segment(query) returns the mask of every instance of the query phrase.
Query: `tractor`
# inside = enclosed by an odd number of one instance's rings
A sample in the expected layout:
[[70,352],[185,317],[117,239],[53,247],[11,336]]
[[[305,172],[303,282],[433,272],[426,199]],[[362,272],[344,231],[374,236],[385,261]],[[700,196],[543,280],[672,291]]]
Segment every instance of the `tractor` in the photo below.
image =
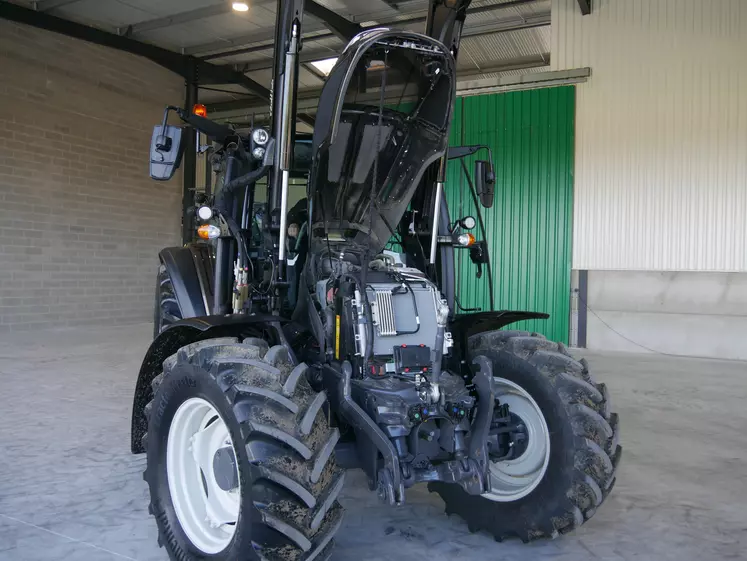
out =
[[[173,560],[328,560],[344,513],[338,501],[348,469],[361,469],[379,498],[392,506],[405,503],[406,489],[423,482],[444,500],[446,512],[464,518],[471,531],[485,531],[500,541],[514,536],[526,542],[569,532],[588,520],[612,490],[621,453],[617,415],[611,412],[607,387],[592,380],[586,362],[574,359],[564,346],[535,333],[506,329],[512,322],[549,316],[539,312],[462,310],[455,295],[455,252],[464,251],[493,286],[481,208],[492,206],[496,186],[491,153],[483,146],[448,147],[449,130],[456,94],[456,55],[469,0],[431,0],[424,33],[382,28],[362,31],[344,49],[321,90],[312,136],[295,133],[298,70],[303,17],[303,0],[278,1],[271,124],[240,131],[177,107],[168,107],[151,140],[150,169],[153,179],[168,180],[180,165],[184,125],[210,138],[217,189],[193,211],[197,236],[186,246],[162,249],[157,277],[153,341],[139,370],[133,406],[131,440],[132,453],[147,453],[145,476],[161,545]],[[448,162],[461,162],[478,215],[450,218],[444,186]],[[298,175],[307,180],[303,219],[290,219],[289,184]],[[463,157],[480,151],[489,154],[468,173]],[[267,190],[261,213],[254,195],[259,188]],[[174,112],[185,124],[168,124]]]

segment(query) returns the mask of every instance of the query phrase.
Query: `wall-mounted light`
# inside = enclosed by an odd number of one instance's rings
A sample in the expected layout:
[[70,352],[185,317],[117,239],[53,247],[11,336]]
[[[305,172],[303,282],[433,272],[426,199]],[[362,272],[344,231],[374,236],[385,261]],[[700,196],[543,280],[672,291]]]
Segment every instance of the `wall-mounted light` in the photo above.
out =
[[233,2],[232,7],[234,11],[241,12],[247,12],[249,9],[249,5],[245,2]]

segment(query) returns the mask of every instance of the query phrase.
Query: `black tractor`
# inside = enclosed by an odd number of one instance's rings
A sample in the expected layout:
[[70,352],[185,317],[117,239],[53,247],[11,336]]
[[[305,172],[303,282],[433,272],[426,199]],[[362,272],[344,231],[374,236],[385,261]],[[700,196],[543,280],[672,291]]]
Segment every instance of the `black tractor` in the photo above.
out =
[[[447,147],[455,92],[455,59],[467,3],[431,3],[425,34],[385,29],[368,30],[355,37],[341,54],[321,93],[312,137],[295,134],[298,56],[303,5],[279,2],[272,126],[242,132],[171,106],[154,132],[151,149],[151,176],[168,180],[180,162],[182,128],[166,124],[170,111],[211,139],[218,188],[194,213],[198,234],[194,242],[161,251],[155,306],[155,337],[138,376],[132,420],[132,450],[147,453],[146,479],[161,544],[173,560],[328,560],[343,513],[338,501],[347,469],[363,469],[372,491],[391,506],[404,503],[406,488],[424,482],[444,499],[446,511],[464,517],[471,530],[529,541],[572,531],[591,517],[613,488],[620,455],[617,414],[611,412],[606,386],[593,382],[585,362],[575,360],[564,346],[535,333],[503,329],[517,320],[548,317],[537,312],[489,311],[462,314],[455,296],[454,252],[466,251],[477,268],[491,270],[479,206],[491,207],[495,185],[492,160],[478,162],[467,184],[478,215],[450,218],[443,188],[447,164],[486,147]],[[303,224],[289,223],[289,181],[296,175],[308,178]],[[254,190],[266,183],[266,206],[258,213]]]

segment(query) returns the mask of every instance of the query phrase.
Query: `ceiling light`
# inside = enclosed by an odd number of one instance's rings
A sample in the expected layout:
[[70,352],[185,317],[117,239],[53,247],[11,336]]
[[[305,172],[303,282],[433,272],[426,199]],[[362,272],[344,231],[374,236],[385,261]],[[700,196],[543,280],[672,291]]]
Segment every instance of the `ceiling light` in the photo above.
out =
[[233,2],[232,6],[233,10],[240,12],[246,12],[250,9],[249,8],[248,4],[245,2]]
[[338,59],[338,57],[334,57],[326,59],[312,62],[310,64],[325,76],[328,76]]

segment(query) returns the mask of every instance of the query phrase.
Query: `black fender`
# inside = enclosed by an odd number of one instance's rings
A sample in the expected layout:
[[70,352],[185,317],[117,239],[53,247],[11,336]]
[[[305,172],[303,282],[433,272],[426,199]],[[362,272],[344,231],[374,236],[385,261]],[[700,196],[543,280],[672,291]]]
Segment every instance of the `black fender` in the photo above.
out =
[[459,357],[460,361],[466,355],[467,341],[471,336],[478,333],[500,329],[510,324],[520,321],[532,319],[547,319],[551,316],[547,313],[524,311],[503,310],[474,313],[456,314],[450,323],[450,329],[454,342],[455,349],[451,356]]
[[187,246],[166,248],[159,253],[159,257],[170,277],[177,301],[183,318],[191,318],[211,315],[213,299],[213,269],[209,246],[202,244],[188,244]]
[[134,454],[145,452],[142,440],[147,428],[147,420],[144,414],[144,408],[153,398],[152,381],[162,370],[163,361],[184,346],[202,340],[223,337],[241,337],[255,336],[263,338],[271,345],[282,344],[288,348],[291,358],[295,363],[295,357],[288,343],[282,327],[288,321],[277,316],[265,315],[229,315],[225,316],[211,316],[187,318],[171,325],[156,337],[150,346],[141,365],[134,394],[131,424],[131,450]]

